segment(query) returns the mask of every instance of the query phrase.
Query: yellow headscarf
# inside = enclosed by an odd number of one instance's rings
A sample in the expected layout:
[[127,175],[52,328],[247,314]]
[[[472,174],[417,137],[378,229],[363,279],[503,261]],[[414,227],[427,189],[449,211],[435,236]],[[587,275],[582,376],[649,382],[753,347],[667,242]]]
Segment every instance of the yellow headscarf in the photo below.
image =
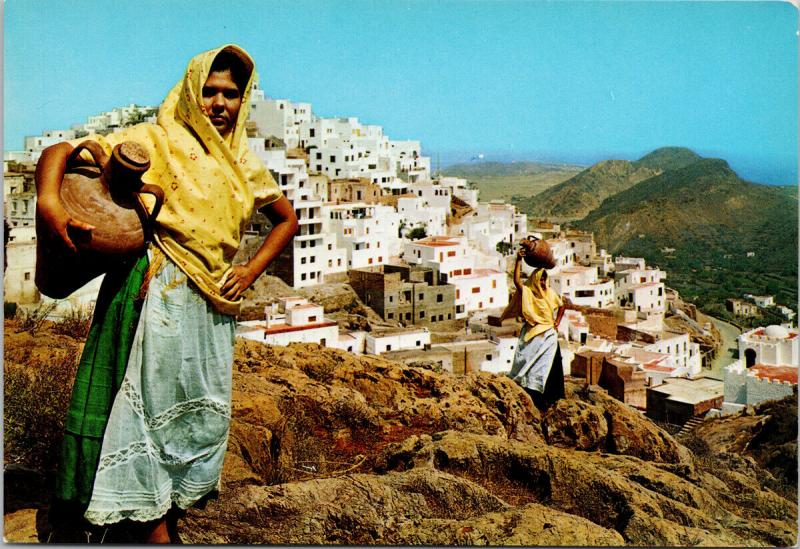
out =
[[536,269],[522,286],[521,292],[516,292],[501,316],[501,320],[512,317],[522,317],[529,326],[528,330],[525,335],[525,342],[555,326],[555,312],[563,303],[561,296],[550,287],[546,280],[542,279],[546,269]]
[[[117,143],[132,140],[144,146],[150,154],[151,166],[142,179],[147,183],[158,185],[165,191],[165,201],[157,219],[155,237],[160,249],[180,267],[219,312],[238,315],[242,299],[231,302],[220,295],[221,284],[232,266],[232,261],[253,210],[278,200],[283,195],[272,176],[255,154],[248,149],[245,125],[249,110],[251,86],[256,76],[252,59],[243,49],[234,45],[226,45],[199,55],[190,60],[183,79],[171,90],[162,104],[157,117],[157,124],[141,124],[104,137],[93,135],[72,141],[73,145],[87,139],[95,139],[109,153]],[[229,51],[241,59],[250,72],[235,125],[228,139],[222,138],[202,108],[202,89],[214,60],[221,51]]]

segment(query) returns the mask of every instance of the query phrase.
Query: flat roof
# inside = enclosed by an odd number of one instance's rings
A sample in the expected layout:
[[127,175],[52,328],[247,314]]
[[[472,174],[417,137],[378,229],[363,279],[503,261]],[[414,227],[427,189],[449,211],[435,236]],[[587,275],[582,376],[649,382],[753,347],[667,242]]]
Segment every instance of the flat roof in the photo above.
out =
[[325,321],[323,318],[323,321],[298,325],[288,325],[284,323],[276,324],[268,328],[264,326],[261,327],[266,335],[270,335],[290,332],[307,330],[339,325],[334,321]]
[[312,303],[308,303],[306,304],[302,304],[293,306],[288,310],[298,309],[302,309],[317,308],[322,307],[321,305],[317,305]]
[[724,392],[724,382],[707,378],[686,379],[684,378],[667,378],[662,385],[646,389],[649,391],[654,391],[668,395],[670,400],[694,404],[723,396]]
[[768,379],[772,381],[788,381],[796,385],[798,382],[798,368],[794,366],[784,365],[770,365],[756,364],[749,369],[756,377],[763,379]]

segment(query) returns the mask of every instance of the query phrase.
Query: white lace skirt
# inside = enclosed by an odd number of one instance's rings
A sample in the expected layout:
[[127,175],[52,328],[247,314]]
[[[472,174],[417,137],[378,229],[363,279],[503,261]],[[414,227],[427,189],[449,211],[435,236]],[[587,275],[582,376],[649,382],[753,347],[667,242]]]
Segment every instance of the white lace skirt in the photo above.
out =
[[553,328],[533,337],[530,341],[525,342],[525,336],[530,327],[526,322],[519,336],[517,347],[509,376],[522,387],[543,393],[558,347],[557,333]]
[[93,524],[109,524],[125,519],[147,521],[161,518],[174,503],[186,509],[218,486],[227,443],[230,419],[231,385],[235,318],[215,312],[205,299],[187,283],[187,278],[171,261],[167,260],[151,281],[134,340],[124,380],[114,402],[105,434],[91,500],[85,516]]

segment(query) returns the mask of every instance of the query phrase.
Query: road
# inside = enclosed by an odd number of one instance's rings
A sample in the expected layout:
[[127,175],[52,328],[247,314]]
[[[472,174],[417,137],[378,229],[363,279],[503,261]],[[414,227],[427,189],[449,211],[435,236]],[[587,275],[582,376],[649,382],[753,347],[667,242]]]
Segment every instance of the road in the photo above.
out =
[[723,380],[723,369],[736,359],[734,354],[734,350],[738,351],[737,337],[741,334],[740,330],[734,326],[717,318],[706,315],[714,324],[719,331],[722,337],[722,345],[717,357],[713,360],[711,369],[704,372],[707,377]]

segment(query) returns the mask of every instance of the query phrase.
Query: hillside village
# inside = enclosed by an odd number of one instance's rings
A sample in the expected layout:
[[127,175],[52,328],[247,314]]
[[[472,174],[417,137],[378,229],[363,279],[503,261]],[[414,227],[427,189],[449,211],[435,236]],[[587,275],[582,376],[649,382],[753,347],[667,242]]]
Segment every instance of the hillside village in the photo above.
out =
[[[457,375],[480,371],[502,374],[510,370],[521,324],[513,319],[499,320],[513,287],[509,277],[517,243],[531,234],[548,241],[558,263],[550,273],[551,286],[572,303],[558,329],[565,375],[605,389],[609,395],[676,431],[704,414],[729,414],[761,401],[792,394],[797,385],[798,331],[789,322],[751,329],[738,338],[738,360],[725,368],[723,380],[709,377],[710,364],[722,345],[717,329],[666,284],[669,273],[639,257],[613,256],[595,245],[594,234],[528,218],[513,205],[499,201],[483,202],[465,179],[434,174],[419,141],[391,140],[380,126],[363,124],[356,118],[322,118],[313,113],[311,104],[268,98],[261,89],[254,89],[247,131],[250,147],[264,162],[295,209],[301,228],[292,243],[267,271],[289,288],[282,293],[255,298],[260,315],[239,322],[237,337],[266,344],[286,346],[293,342],[313,343],[359,355],[376,355],[409,365],[422,364]],[[25,139],[25,150],[4,154],[6,240],[5,300],[30,309],[48,300],[35,289],[35,214],[34,165],[44,148],[62,140],[78,138],[92,132],[108,133],[142,121],[153,121],[155,108],[132,105],[90,117],[87,123]],[[356,310],[362,305],[374,311],[371,319],[357,326],[331,318],[332,309],[303,296],[305,291],[331,284],[351,287]],[[52,315],[64,315],[74,308],[91,308],[101,282],[96,280],[56,305]],[[243,240],[242,260],[270,229],[266,218],[256,213]]]

